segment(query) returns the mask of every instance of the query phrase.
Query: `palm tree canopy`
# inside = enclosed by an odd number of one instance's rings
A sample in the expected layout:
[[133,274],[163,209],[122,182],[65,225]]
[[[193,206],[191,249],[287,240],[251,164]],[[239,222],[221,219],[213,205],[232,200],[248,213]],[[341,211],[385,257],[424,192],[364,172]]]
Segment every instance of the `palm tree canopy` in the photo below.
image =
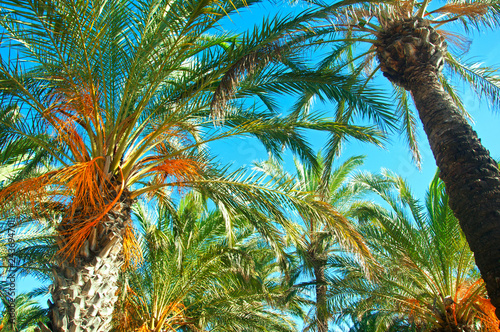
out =
[[[267,20],[262,27],[240,34],[224,31],[224,18],[257,1],[156,0],[126,1],[15,0],[2,2],[0,9],[0,102],[3,110],[11,109],[22,120],[13,122],[6,116],[0,117],[1,135],[0,149],[10,149],[20,143],[41,149],[51,158],[50,170],[18,179],[0,190],[0,211],[5,212],[4,218],[13,215],[39,219],[45,217],[48,211],[57,215],[55,242],[59,249],[54,257],[51,314],[51,322],[55,330],[77,325],[84,329],[108,329],[116,296],[115,289],[120,267],[128,262],[140,260],[140,250],[134,236],[131,207],[137,196],[159,194],[172,201],[176,189],[193,188],[210,198],[222,212],[229,242],[234,243],[233,220],[239,214],[254,215],[253,224],[279,253],[277,227],[287,228],[286,209],[292,207],[307,215],[324,214],[328,220],[334,216],[324,209],[324,213],[284,188],[269,188],[265,176],[247,175],[241,170],[231,172],[213,160],[208,149],[212,141],[243,135],[256,137],[272,155],[278,157],[284,149],[290,149],[307,163],[314,164],[314,154],[304,135],[305,130],[316,130],[344,135],[379,144],[382,134],[377,127],[355,126],[319,116],[288,117],[278,114],[274,96],[279,93],[294,93],[308,89],[335,91],[347,95],[353,80],[347,76],[326,79],[323,73],[302,66],[297,51],[308,20],[325,13],[308,12],[295,16]],[[356,104],[382,109],[379,98],[370,98]],[[105,287],[96,275],[107,274],[109,287]],[[100,298],[93,297],[93,291],[107,294]],[[31,164],[31,160],[19,162],[23,165]],[[107,259],[107,263],[98,264],[99,259]],[[86,280],[85,290],[79,278]],[[85,297],[83,306],[76,303]]]
[[[360,186],[353,185],[352,180],[354,171],[363,164],[364,156],[351,157],[332,170],[326,184],[322,181],[325,171],[330,171],[320,153],[318,156],[319,172],[308,167],[299,161],[295,160],[295,174],[288,174],[282,167],[272,160],[257,164],[257,168],[273,177],[283,179],[294,184],[295,190],[305,193],[307,200],[319,206],[326,206],[331,209],[335,216],[331,221],[323,218],[311,218],[299,213],[295,226],[299,236],[295,238],[290,238],[296,262],[292,267],[291,275],[294,286],[309,302],[309,313],[304,317],[305,322],[304,331],[328,331],[328,322],[331,318],[331,309],[328,305],[327,292],[329,285],[329,278],[336,273],[330,264],[332,256],[344,254],[349,250],[358,256],[358,262],[364,262],[369,261],[371,256],[362,236],[356,231],[353,217],[356,211],[368,203],[362,199],[367,189]],[[366,264],[366,273],[369,270]]]
[[[140,195],[179,186],[206,186],[213,174],[214,164],[206,148],[210,142],[240,135],[254,136],[276,157],[286,148],[291,149],[307,163],[314,163],[314,155],[302,132],[307,129],[337,133],[376,143],[380,142],[381,132],[373,127],[355,126],[316,116],[287,117],[276,114],[275,94],[301,91],[307,89],[340,91],[345,96],[353,80],[338,75],[333,79],[325,79],[325,75],[300,66],[296,51],[300,38],[287,39],[291,31],[302,31],[307,19],[315,18],[315,13],[266,21],[262,28],[238,35],[225,32],[220,26],[224,18],[254,1],[211,2],[207,1],[101,1],[77,2],[64,0],[43,2],[21,1],[3,1],[1,8],[2,50],[9,49],[9,58],[2,58],[0,69],[0,88],[3,105],[15,111],[22,120],[11,122],[8,116],[2,117],[2,148],[12,147],[21,142],[39,147],[55,163],[52,171],[15,182],[0,192],[1,202],[15,208],[15,201],[29,201],[35,216],[41,208],[65,212],[59,231],[65,239],[64,252],[75,255],[90,232],[118,201],[132,199]],[[356,103],[360,107],[383,109],[381,101],[373,97]],[[72,224],[76,219],[83,219],[76,226]],[[297,78],[310,77],[305,82]],[[214,127],[214,118],[220,126]]]
[[[362,5],[357,4],[331,13],[330,19],[318,24],[311,35],[311,44],[324,44],[341,40],[345,42],[345,47],[333,50],[319,66],[328,66],[341,55],[351,64],[350,70],[362,76],[363,69],[368,69],[367,78],[368,82],[379,68],[395,87],[396,114],[402,121],[401,130],[405,132],[410,149],[418,164],[420,158],[415,132],[418,123],[410,104],[412,98],[426,134],[442,179],[446,185],[451,207],[459,220],[487,287],[491,301],[498,309],[497,314],[500,318],[500,289],[496,280],[500,278],[499,258],[500,252],[493,244],[500,235],[498,212],[500,208],[499,199],[500,174],[498,166],[469,123],[461,100],[441,69],[446,68],[466,81],[482,96],[488,97],[494,106],[498,106],[499,86],[497,70],[478,65],[467,68],[463,61],[453,57],[447,43],[463,44],[461,38],[440,28],[450,22],[461,22],[466,31],[497,27],[499,22],[499,5],[497,1],[454,1],[438,7],[433,7],[430,0],[419,1],[396,1],[379,5],[370,4]],[[376,57],[380,65],[374,71],[370,70],[369,64]],[[366,48],[355,51],[354,46],[365,41]],[[320,7],[327,7],[318,2]]]
[[[443,3],[437,3],[430,0],[418,1],[397,0],[389,2],[373,2],[348,5],[337,10],[331,11],[329,17],[312,28],[310,45],[315,47],[319,45],[326,52],[319,64],[319,68],[327,68],[337,63],[341,59],[356,73],[368,81],[373,79],[378,71],[382,71],[393,83],[394,90],[393,94],[396,118],[401,120],[399,127],[405,138],[416,162],[421,163],[416,133],[418,122],[411,105],[411,96],[405,89],[403,81],[393,81],[403,73],[395,74],[404,68],[399,69],[386,64],[416,53],[414,51],[392,48],[386,52],[384,38],[389,38],[395,32],[390,29],[397,26],[399,22],[423,22],[424,26],[432,26],[437,34],[425,37],[443,47],[435,50],[435,61],[438,66],[446,69],[440,76],[440,81],[464,116],[469,117],[461,98],[450,78],[457,78],[467,83],[478,95],[487,98],[496,109],[500,104],[500,84],[498,68],[484,65],[476,60],[466,58],[469,41],[460,31],[460,27],[466,35],[481,29],[493,29],[498,27],[500,22],[500,4],[496,1],[447,1]],[[319,1],[307,1],[326,10],[329,4]],[[419,38],[412,38],[416,44]],[[404,29],[396,28],[404,34]],[[406,63],[413,63],[407,58]],[[380,63],[374,64],[375,59]],[[390,58],[394,60],[386,62]]]
[[216,210],[208,211],[201,195],[191,194],[185,196],[175,210],[160,204],[155,211],[145,204],[137,204],[135,210],[139,223],[145,258],[140,267],[124,274],[123,283],[123,299],[115,313],[115,331],[158,331],[167,328],[183,331],[239,331],[265,328],[274,331],[295,331],[294,323],[278,310],[286,305],[292,307],[295,303],[286,299],[287,290],[281,286],[280,270],[273,250],[255,234],[253,227],[248,227],[248,221],[235,220],[238,225],[233,245],[229,246],[226,237],[221,212]]
[[460,229],[457,221],[448,205],[448,198],[443,184],[436,175],[430,186],[423,204],[413,196],[406,182],[394,174],[387,173],[382,176],[368,174],[360,175],[357,179],[360,185],[369,188],[379,195],[390,209],[377,206],[359,211],[359,217],[364,219],[361,231],[373,252],[374,257],[383,269],[374,282],[366,281],[352,262],[338,260],[339,269],[344,269],[343,276],[336,279],[332,288],[332,301],[339,311],[343,310],[355,320],[359,320],[374,331],[398,330],[441,331],[464,329],[472,331],[498,331],[499,322],[495,315],[494,310],[486,294],[485,285],[474,262],[474,258]]

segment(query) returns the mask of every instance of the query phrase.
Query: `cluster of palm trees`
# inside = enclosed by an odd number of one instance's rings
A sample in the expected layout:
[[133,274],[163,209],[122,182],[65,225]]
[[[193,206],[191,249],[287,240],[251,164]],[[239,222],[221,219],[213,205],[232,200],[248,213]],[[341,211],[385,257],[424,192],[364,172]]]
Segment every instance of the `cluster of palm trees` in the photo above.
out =
[[[441,71],[445,65],[497,105],[500,85],[493,70],[463,63],[447,50],[445,39],[456,36],[436,29],[446,23],[459,20],[467,27],[497,27],[500,4],[494,1],[454,2],[434,9],[428,0],[381,3],[347,0],[331,3],[310,1],[308,10],[284,17],[270,17],[250,31],[233,34],[226,28],[239,12],[259,1],[161,0],[127,1],[5,0],[0,6],[0,215],[0,221],[15,221],[15,272],[50,280],[48,308],[45,312],[23,297],[19,299],[30,318],[16,328],[6,313],[2,329],[18,330],[36,324],[41,331],[295,331],[294,317],[303,317],[306,330],[326,332],[332,319],[354,322],[353,329],[445,331],[498,330],[494,307],[500,308],[500,249],[494,244],[499,234],[500,175],[496,164],[467,123],[461,100]],[[420,160],[415,135],[417,124],[410,103],[413,96],[446,188],[435,178],[426,203],[428,216],[400,179],[393,175],[351,176],[363,158],[353,157],[334,170],[334,163],[348,138],[381,145],[395,130],[404,133],[416,161]],[[268,162],[256,164],[253,172],[221,165],[210,151],[212,142],[251,136],[271,155]],[[369,83],[378,69],[395,85],[395,101]],[[317,156],[305,134],[311,130],[328,134],[323,157]],[[280,163],[285,150],[296,156],[296,173],[289,174]],[[390,205],[389,211],[367,200],[367,192],[376,192]],[[329,114],[319,114],[312,109],[315,98],[333,105]],[[282,110],[279,98],[293,99],[291,109]],[[362,55],[355,47],[359,41],[372,44]],[[1,230],[6,244],[12,228],[4,224]],[[319,61],[307,61],[305,51],[316,53]],[[369,62],[376,56],[379,66],[370,72]],[[405,204],[414,219],[406,216]]]

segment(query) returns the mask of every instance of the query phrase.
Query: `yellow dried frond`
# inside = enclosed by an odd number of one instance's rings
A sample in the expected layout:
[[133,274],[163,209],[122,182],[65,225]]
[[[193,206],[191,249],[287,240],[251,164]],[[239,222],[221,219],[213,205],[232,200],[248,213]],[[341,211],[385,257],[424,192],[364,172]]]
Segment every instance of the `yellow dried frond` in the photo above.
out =
[[426,14],[426,16],[435,13],[450,14],[454,14],[459,16],[463,16],[472,17],[482,16],[486,14],[490,5],[486,3],[451,3],[443,6],[431,12]]
[[414,8],[415,8],[415,4],[413,0],[398,0],[400,1],[395,1],[392,5],[395,9],[396,13],[398,14],[399,18],[403,18],[403,17],[407,18],[412,16]]
[[90,160],[89,152],[82,137],[78,132],[75,123],[69,122],[56,118],[52,122],[53,126],[56,130],[58,132],[57,137],[60,142],[62,142],[69,148],[77,162],[84,162]]
[[51,178],[55,172],[51,172],[38,177],[17,182],[11,184],[7,187],[0,191],[0,210],[8,212],[15,215],[19,215],[25,212],[26,202],[35,216],[35,219],[38,214],[38,208],[42,202],[50,202],[49,197],[48,186],[52,183]]
[[160,331],[167,327],[173,331],[175,331],[182,326],[189,325],[189,318],[185,315],[186,307],[182,303],[178,302],[172,302],[163,310],[158,321],[156,328]]
[[177,331],[181,326],[190,325],[190,319],[186,314],[187,308],[180,302],[174,301],[164,306],[156,307],[151,311],[149,309],[150,304],[144,297],[138,294],[131,288],[127,286],[127,294],[122,303],[122,311],[120,312],[115,310],[114,318],[117,323],[116,327],[118,331],[134,331],[138,332],[143,331]]
[[[147,308],[147,304],[145,300],[140,297],[127,285],[125,294],[127,295],[122,298],[123,294],[119,294],[120,301],[117,308],[113,313],[113,319],[116,331],[123,332],[137,331],[143,326],[144,326],[139,318],[143,316],[137,311],[141,309]],[[117,310],[119,306],[119,310]]]
[[[58,114],[62,114],[68,117],[88,118],[92,121],[99,120],[95,118],[95,114],[100,112],[99,103],[101,96],[99,92],[99,85],[92,82],[80,81],[77,86],[72,85],[66,88],[60,87],[53,92],[49,97],[51,105],[51,109]],[[68,79],[61,78],[61,80],[66,80]]]
[[369,50],[370,53],[369,53],[364,57],[363,61],[363,65],[364,71],[367,76],[372,72],[373,68],[374,59],[376,55],[376,46],[374,45],[372,45]]
[[140,246],[135,235],[134,230],[131,225],[127,225],[125,231],[123,243],[123,248],[125,260],[125,264],[121,267],[124,269],[128,268],[130,265],[131,261],[134,267],[141,264],[143,259],[142,251]]
[[[85,131],[99,130],[105,141],[105,133],[101,114],[102,110],[99,107],[99,102],[100,96],[98,92],[98,86],[91,83],[80,82],[76,88],[72,83],[70,88],[65,88],[61,87],[55,90],[48,98],[50,105],[45,111],[43,115],[45,119],[53,128],[56,132],[59,140],[64,142],[70,149],[74,156],[76,161],[87,161],[90,159],[88,151],[81,136],[76,129],[78,124]],[[60,78],[61,81],[69,81],[62,78]]]
[[376,16],[375,12],[369,9],[365,8],[349,8],[342,11],[346,14],[342,15],[339,15],[339,17],[337,17],[338,23],[349,25],[353,24],[356,25],[362,20],[368,20],[373,17]]

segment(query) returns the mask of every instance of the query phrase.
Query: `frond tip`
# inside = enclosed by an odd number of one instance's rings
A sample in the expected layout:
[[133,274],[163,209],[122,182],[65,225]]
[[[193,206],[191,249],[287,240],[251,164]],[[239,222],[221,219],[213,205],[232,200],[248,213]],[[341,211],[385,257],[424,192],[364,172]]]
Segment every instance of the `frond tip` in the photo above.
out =
[[244,75],[252,75],[256,70],[265,66],[269,63],[280,58],[282,47],[276,44],[271,44],[243,56],[230,67],[222,77],[219,84],[216,89],[213,96],[210,107],[212,112],[212,116],[215,122],[222,122],[225,115],[224,109],[229,100],[235,96],[237,88]]

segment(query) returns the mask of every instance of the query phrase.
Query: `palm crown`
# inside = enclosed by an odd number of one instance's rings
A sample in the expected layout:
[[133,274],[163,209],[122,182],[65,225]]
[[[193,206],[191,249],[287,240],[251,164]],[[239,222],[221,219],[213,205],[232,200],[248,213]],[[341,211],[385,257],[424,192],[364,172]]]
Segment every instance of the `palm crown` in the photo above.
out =
[[[203,178],[210,163],[205,147],[211,141],[243,134],[254,135],[273,153],[279,153],[283,146],[291,148],[308,161],[314,160],[309,147],[297,131],[299,127],[346,131],[359,138],[373,141],[376,132],[358,127],[336,126],[331,122],[305,117],[295,122],[244,105],[241,100],[255,93],[268,105],[273,105],[271,96],[261,89],[266,85],[273,86],[273,92],[293,90],[292,83],[272,73],[283,72],[283,65],[267,67],[266,73],[275,80],[268,80],[256,91],[256,81],[251,79],[241,82],[241,73],[254,72],[272,61],[283,63],[286,56],[286,49],[277,50],[276,42],[289,30],[290,22],[272,22],[276,29],[239,36],[213,33],[219,21],[247,2],[220,4],[197,2],[140,2],[136,4],[98,2],[87,8],[73,7],[73,3],[62,1],[38,7],[33,4],[5,3],[2,11],[5,34],[19,50],[17,54],[30,63],[21,69],[14,68],[12,63],[3,62],[1,71],[4,102],[17,106],[23,118],[31,120],[11,123],[8,114],[2,119],[8,133],[4,145],[12,146],[27,138],[47,151],[59,165],[53,172],[8,186],[0,195],[7,201],[15,197],[33,202],[42,200],[53,208],[67,211],[60,233],[71,233],[72,241],[64,241],[64,248],[76,253],[91,231],[116,202],[135,198],[141,194],[187,183],[197,178]],[[225,118],[223,127],[214,129],[212,118]],[[40,198],[49,195],[50,201]]]
[[[455,87],[446,78],[454,75],[468,83],[478,95],[488,98],[495,106],[499,105],[500,83],[496,67],[487,67],[480,63],[464,59],[458,55],[467,52],[468,44],[466,37],[453,31],[443,29],[453,22],[459,23],[467,33],[475,29],[497,27],[500,21],[498,2],[492,1],[451,1],[439,7],[430,1],[398,1],[387,3],[354,4],[332,12],[327,23],[318,25],[314,35],[311,35],[313,44],[344,43],[339,47],[334,47],[333,51],[323,58],[320,67],[328,67],[343,57],[355,72],[359,74],[365,72],[367,81],[373,79],[379,70],[392,81],[395,91],[396,118],[401,119],[401,128],[417,163],[421,163],[416,136],[417,121],[411,108],[411,97],[405,89],[405,69],[408,74],[408,67],[418,67],[418,63],[430,60],[439,72],[444,67],[447,75],[441,74],[440,79],[442,86],[465,116],[469,116]],[[360,43],[368,44],[368,48],[357,48],[355,53],[353,46]],[[423,44],[429,52],[420,51]],[[424,53],[426,57],[419,60],[418,56]],[[375,57],[379,60],[377,65],[373,65]],[[324,7],[322,2],[312,2]],[[333,37],[324,38],[333,32]],[[416,33],[411,32],[417,27]]]
[[346,249],[351,249],[358,257],[360,262],[366,262],[371,255],[363,239],[355,229],[354,222],[352,218],[356,210],[368,203],[360,199],[366,191],[364,187],[354,186],[351,182],[351,178],[354,172],[363,162],[363,156],[351,157],[330,172],[326,186],[322,185],[322,174],[327,168],[322,157],[318,156],[319,172],[307,167],[299,161],[295,161],[296,175],[287,174],[283,168],[270,161],[258,164],[259,168],[268,174],[278,178],[285,178],[294,184],[295,189],[306,194],[305,199],[319,206],[328,206],[336,216],[330,220],[323,218],[309,217],[299,213],[301,218],[295,223],[299,236],[290,238],[294,248],[294,253],[298,262],[293,268],[293,281],[298,291],[304,291],[311,304],[304,331],[314,331],[327,332],[332,313],[328,302],[327,291],[331,275],[335,273],[330,264],[332,256],[340,252],[346,254]]
[[[382,72],[396,88],[397,115],[402,121],[402,126],[415,159],[419,160],[418,148],[415,133],[417,122],[408,101],[413,100],[450,199],[450,206],[459,220],[488,289],[488,293],[494,305],[500,309],[500,289],[496,281],[500,274],[498,264],[500,250],[487,244],[494,243],[500,232],[496,216],[499,206],[490,202],[499,202],[500,173],[497,164],[483,145],[468,122],[460,99],[441,70],[446,65],[456,74],[467,81],[479,94],[491,98],[494,105],[498,105],[499,82],[494,70],[476,65],[468,66],[455,59],[448,50],[446,40],[460,44],[460,38],[450,32],[439,30],[443,24],[453,21],[461,22],[468,32],[470,28],[497,27],[499,22],[499,3],[494,1],[452,2],[438,8],[432,8],[430,2],[396,1],[391,3],[376,5],[354,5],[331,14],[331,20],[324,25],[319,25],[312,38],[314,43],[324,42],[313,39],[328,36],[328,41],[338,41],[339,37],[346,42],[347,48],[337,49],[320,64],[327,67],[343,53],[351,64],[357,59],[368,56],[368,60],[376,56]],[[362,54],[355,56],[352,47],[358,42],[368,42],[372,46]],[[360,74],[366,66],[366,61],[350,67]],[[367,74],[367,80],[371,79],[376,71]]]

